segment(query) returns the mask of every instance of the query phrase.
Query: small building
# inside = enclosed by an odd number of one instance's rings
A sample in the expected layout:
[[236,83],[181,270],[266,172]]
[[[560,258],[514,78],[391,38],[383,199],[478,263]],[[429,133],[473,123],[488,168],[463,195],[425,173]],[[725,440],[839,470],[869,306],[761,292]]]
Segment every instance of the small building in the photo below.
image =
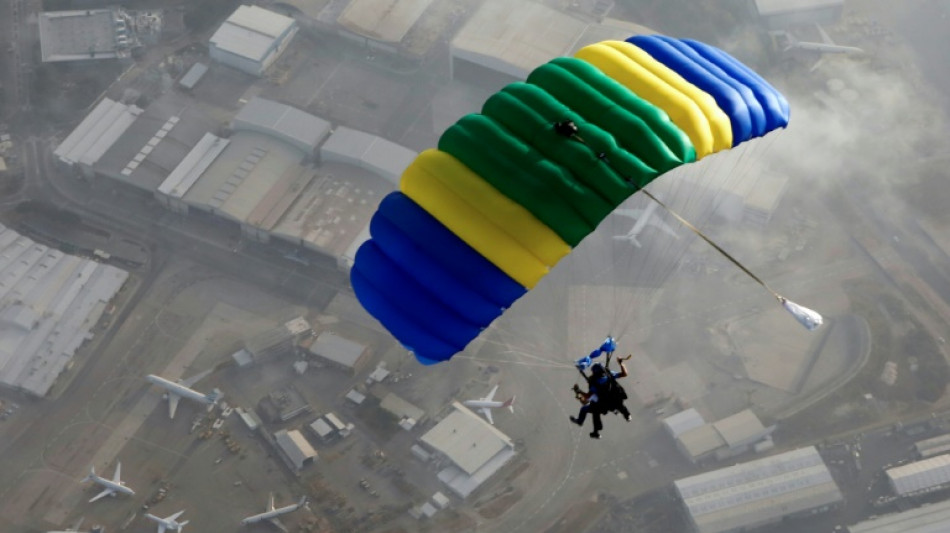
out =
[[706,422],[700,413],[693,407],[663,419],[662,424],[670,435],[675,439],[687,431],[703,426]]
[[889,483],[895,495],[900,496],[911,496],[924,494],[950,487],[950,455],[939,455],[930,458],[889,469],[885,471]]
[[490,423],[458,402],[452,402],[453,411],[421,437],[420,441],[438,454],[437,464],[440,469],[436,477],[461,498],[465,498],[512,459],[516,454],[512,440]]
[[937,503],[925,505],[919,508],[872,518],[849,527],[849,533],[933,533],[950,531],[950,500]]
[[294,352],[297,344],[301,338],[309,334],[311,330],[310,325],[301,316],[264,331],[252,337],[245,341],[245,348],[257,362],[269,358],[276,357]]
[[235,410],[242,421],[249,430],[253,432],[258,430],[261,425],[261,421],[253,410],[246,410],[238,406]]
[[702,418],[693,408],[664,420],[664,425],[674,438],[680,451],[693,463],[698,463],[710,458],[721,460],[741,454],[751,450],[768,450],[769,446],[756,446],[760,443],[770,440],[774,426],[766,428],[751,410],[746,410],[716,422],[699,424]]
[[299,430],[280,430],[274,433],[274,438],[278,447],[287,459],[293,464],[297,471],[302,470],[304,466],[312,464],[319,454],[310,444]]
[[318,418],[308,426],[312,432],[324,442],[331,441],[335,430],[322,418]]
[[843,502],[843,496],[816,448],[812,446],[705,473],[676,481],[673,486],[683,504],[692,530],[696,533],[729,533],[749,530],[796,517],[808,516],[835,508]]
[[346,399],[357,405],[361,405],[365,400],[366,396],[355,389],[351,389],[345,396]]
[[272,63],[282,54],[298,31],[298,27],[294,19],[257,6],[242,5],[223,23],[210,39],[209,46],[210,57],[215,61],[256,76],[261,76]]
[[179,86],[188,91],[192,91],[208,71],[209,67],[202,63],[198,62],[191,67],[179,81]]
[[425,412],[421,409],[415,406],[393,393],[389,393],[380,401],[380,408],[392,414],[403,428],[409,430],[425,416]]
[[369,358],[369,351],[368,347],[360,343],[342,337],[332,332],[321,332],[309,347],[309,352],[332,365],[354,374],[360,372],[367,363]]
[[258,406],[266,419],[272,423],[285,422],[299,415],[310,412],[311,408],[304,397],[292,385],[287,388],[272,392],[260,400]]

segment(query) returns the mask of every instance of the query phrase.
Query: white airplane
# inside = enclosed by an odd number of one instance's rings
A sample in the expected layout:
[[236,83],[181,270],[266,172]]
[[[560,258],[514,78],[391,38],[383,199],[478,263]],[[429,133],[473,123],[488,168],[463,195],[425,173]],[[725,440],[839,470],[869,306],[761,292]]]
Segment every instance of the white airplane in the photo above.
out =
[[821,65],[825,54],[862,54],[866,51],[857,47],[839,45],[832,40],[822,26],[815,24],[821,38],[821,42],[805,42],[801,41],[791,33],[786,31],[780,34],[786,39],[786,45],[783,51],[787,51],[795,49],[807,51],[816,52],[823,55],[809,70],[814,71]]
[[167,531],[176,531],[180,532],[189,521],[178,522],[176,519],[186,511],[182,510],[165,518],[161,518],[151,514],[146,513],[146,517],[158,524],[157,533],[164,533]]
[[615,214],[627,217],[632,218],[636,221],[634,225],[626,234],[612,237],[616,240],[627,240],[639,248],[643,245],[637,240],[644,228],[648,225],[661,230],[673,237],[678,239],[678,236],[672,228],[660,219],[654,216],[654,213],[659,204],[652,202],[644,209],[619,209],[614,211]]
[[491,410],[495,408],[508,408],[513,414],[514,410],[513,407],[515,400],[514,396],[505,401],[499,401],[493,400],[495,394],[498,388],[497,384],[485,397],[475,400],[464,401],[463,404],[470,407],[476,407],[483,414],[490,424],[494,424]]
[[302,496],[298,503],[279,508],[274,508],[274,497],[271,493],[269,500],[267,511],[262,513],[247,517],[241,521],[241,525],[247,525],[264,521],[267,521],[282,531],[287,532],[286,528],[278,519],[279,516],[293,512],[307,505],[307,496]]
[[101,477],[95,474],[94,465],[90,470],[90,474],[81,482],[91,481],[104,487],[104,490],[89,500],[90,504],[106,496],[116,496],[117,492],[131,496],[135,494],[133,490],[125,485],[121,480],[121,461],[117,465],[112,481]]
[[178,380],[178,382],[173,382],[162,377],[150,374],[146,376],[146,380],[165,389],[168,401],[169,411],[169,418],[174,418],[178,403],[181,398],[186,398],[203,404],[210,405],[216,404],[221,396],[220,392],[216,391],[206,394],[201,393],[190,388],[195,383],[208,374],[211,370],[196,375],[184,380]]

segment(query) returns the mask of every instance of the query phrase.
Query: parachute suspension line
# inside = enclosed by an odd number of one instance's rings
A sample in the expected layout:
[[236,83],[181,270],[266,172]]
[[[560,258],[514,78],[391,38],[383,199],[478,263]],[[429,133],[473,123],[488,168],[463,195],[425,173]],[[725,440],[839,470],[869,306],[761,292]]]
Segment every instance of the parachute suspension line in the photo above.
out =
[[[637,191],[642,191],[647,197],[651,199],[742,271],[768,291],[794,318],[808,330],[814,330],[823,324],[823,318],[819,313],[795,303],[789,300],[770,287],[769,285],[722,248],[691,223],[681,216],[643,187],[639,187],[628,177],[614,167],[604,153],[598,153],[597,158],[611,168]],[[553,124],[554,131],[560,135],[590,147],[583,138],[578,135],[579,128],[572,120],[563,120]],[[734,167],[738,166],[739,162],[735,162]]]

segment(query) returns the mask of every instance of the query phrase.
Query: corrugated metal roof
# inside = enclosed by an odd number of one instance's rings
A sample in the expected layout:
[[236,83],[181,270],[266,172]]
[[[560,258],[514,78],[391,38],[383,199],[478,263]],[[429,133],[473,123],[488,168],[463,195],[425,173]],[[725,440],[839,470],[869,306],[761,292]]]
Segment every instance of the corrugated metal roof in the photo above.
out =
[[859,523],[849,527],[849,533],[945,533],[950,530],[950,500],[938,503],[925,505],[919,508],[879,517]]
[[142,109],[132,105],[126,105],[104,97],[96,106],[64,140],[53,152],[62,161],[70,165],[80,162],[87,165],[92,165],[119,139],[141,113]]
[[299,430],[280,430],[273,434],[278,445],[285,454],[295,465],[297,469],[302,468],[306,460],[313,457],[317,457],[317,453]]
[[228,18],[226,22],[275,38],[278,37],[295,24],[294,19],[266,9],[253,5],[242,5]]
[[330,425],[321,418],[319,418],[311,423],[309,427],[321,438],[325,438],[331,434],[334,430],[330,426]]
[[944,450],[950,443],[950,434],[946,434],[935,437],[919,441],[915,445],[917,453],[925,457],[929,455],[935,455],[934,450]]
[[707,424],[681,433],[678,438],[680,443],[690,457],[694,459],[699,458],[706,454],[726,445],[718,431],[711,424]]
[[219,28],[211,38],[209,42],[218,49],[255,61],[262,61],[271,49],[275,48],[277,39],[296,23],[293,19],[255,6],[240,6]]
[[762,437],[766,432],[765,427],[752,411],[747,409],[739,413],[713,423],[714,426],[728,446],[733,447],[744,444]]
[[353,368],[358,362],[366,350],[366,346],[354,341],[339,336],[331,332],[322,332],[312,344],[310,348],[310,352],[323,358],[349,368]]
[[127,279],[127,273],[114,267],[67,254],[51,249],[0,225],[0,307],[0,323],[4,332],[0,350],[0,383],[9,387],[26,391],[37,396],[44,396],[68,364],[75,353],[92,335],[91,329],[98,321],[109,303]]
[[40,13],[38,20],[42,62],[50,62],[101,59],[109,59],[117,57],[117,38],[116,25],[114,21],[115,15],[111,9],[95,9],[91,10],[56,11]]
[[351,0],[337,20],[339,24],[354,32],[377,40],[395,43],[401,42],[407,33],[434,0]]
[[[507,0],[486,0],[458,33],[451,43],[452,55],[518,78],[525,78],[532,69],[558,56],[570,55],[579,47],[592,42],[609,39],[623,40],[634,34],[652,32],[647,28],[626,23],[617,24],[612,21],[601,23],[590,23],[538,2],[511,2]],[[597,34],[594,38],[587,37],[590,32]]]
[[942,455],[885,470],[897,494],[904,494],[921,490],[950,482],[950,455]]
[[198,179],[230,143],[228,139],[218,137],[210,133],[206,133],[202,138],[174,170],[163,182],[158,189],[163,194],[176,198],[183,198],[189,191]]
[[685,432],[705,425],[705,421],[700,413],[695,408],[692,408],[682,411],[664,419],[663,422],[674,438]]
[[398,184],[403,171],[415,158],[418,154],[413,151],[392,142],[371,134],[341,126],[336,128],[320,149],[321,157],[324,161],[333,161],[345,163],[361,167],[381,177],[394,184]]
[[674,484],[700,533],[715,533],[768,523],[787,515],[840,502],[843,497],[815,447],[809,447],[679,480]]
[[278,138],[284,140],[305,151],[312,151],[329,135],[331,126],[329,122],[325,120],[288,105],[259,97],[255,97],[246,103],[232,121],[232,129],[237,130],[247,129],[273,135]]
[[180,80],[178,84],[187,89],[193,89],[195,86],[208,71],[210,67],[200,62],[194,64]]
[[422,441],[447,457],[465,473],[472,475],[505,449],[514,449],[511,440],[499,430],[458,402],[453,402],[454,411],[421,437]]

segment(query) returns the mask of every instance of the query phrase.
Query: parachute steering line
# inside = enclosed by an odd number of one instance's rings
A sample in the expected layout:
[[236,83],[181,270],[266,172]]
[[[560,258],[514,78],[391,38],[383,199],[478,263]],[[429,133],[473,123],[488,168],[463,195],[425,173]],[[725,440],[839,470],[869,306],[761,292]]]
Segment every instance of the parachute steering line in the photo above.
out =
[[[625,176],[611,165],[605,153],[597,153],[597,158],[609,166],[628,183],[656,203],[725,258],[765,289],[802,325],[809,331],[815,330],[823,324],[823,317],[817,312],[789,300],[770,287],[768,284],[696,227],[643,187],[637,187],[632,180]],[[571,119],[554,123],[554,131],[558,134],[581,143],[586,146],[590,146],[578,133],[578,127]],[[608,365],[613,350],[604,350],[607,354]],[[613,339],[609,336],[604,346]]]

